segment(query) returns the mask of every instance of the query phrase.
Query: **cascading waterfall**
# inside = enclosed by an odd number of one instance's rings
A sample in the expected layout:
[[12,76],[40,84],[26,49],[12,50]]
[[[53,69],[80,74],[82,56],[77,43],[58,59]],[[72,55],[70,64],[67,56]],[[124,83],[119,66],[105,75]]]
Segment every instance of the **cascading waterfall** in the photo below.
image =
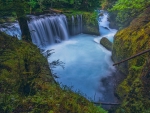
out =
[[43,47],[56,43],[61,42],[61,41],[69,39],[68,29],[68,25],[67,20],[65,15],[48,15],[44,16],[44,14],[42,17],[38,17],[30,20],[28,23],[29,28],[31,32],[32,42],[38,46],[39,47]]
[[80,26],[80,28],[81,32],[80,30],[81,34],[83,30],[82,27],[83,29],[82,25],[83,27],[82,20],[82,14],[81,16],[80,23],[81,21]]
[[[29,15],[31,16],[27,15],[29,16],[27,17],[31,19],[28,22],[29,29],[31,34],[32,42],[40,48],[42,48],[49,45],[56,43],[60,43],[61,41],[69,39],[70,36],[75,35],[82,33],[82,15],[78,15],[74,16],[71,17],[71,26],[68,27],[68,23],[67,19],[65,15],[52,15],[48,14],[48,15],[33,16]],[[0,27],[0,31],[4,32],[9,35],[17,37],[20,39],[21,39],[21,31],[18,22],[14,22],[16,23],[6,24],[1,24]],[[70,31],[72,32],[69,32]]]
[[101,39],[104,37],[108,38],[111,42],[113,42],[113,38],[117,31],[118,30],[109,28],[109,21],[108,20],[109,16],[107,12],[102,10],[99,11],[100,15],[101,15],[103,16],[99,16],[98,22],[99,26],[99,31],[101,35],[99,38],[96,38],[93,40],[99,44]]
[[13,22],[15,23],[8,23],[0,24],[0,31],[4,32],[9,35],[14,37],[18,37],[16,38],[21,39],[21,34],[20,25],[19,27],[18,22]]
[[71,36],[76,35],[82,33],[82,15],[78,15],[74,16],[72,14],[71,20],[72,24],[71,22],[71,27],[70,34]]
[[74,17],[73,14],[71,20],[72,18],[72,24],[71,29],[72,29],[70,34],[73,35],[75,35],[75,24]]

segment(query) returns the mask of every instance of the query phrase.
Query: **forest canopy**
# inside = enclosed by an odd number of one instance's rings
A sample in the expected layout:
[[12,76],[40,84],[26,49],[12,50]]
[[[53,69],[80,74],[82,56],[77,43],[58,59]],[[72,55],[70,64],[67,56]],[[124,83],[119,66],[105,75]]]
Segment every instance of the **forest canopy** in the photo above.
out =
[[37,12],[41,12],[45,10],[45,9],[52,8],[72,8],[78,10],[93,11],[94,9],[99,7],[100,5],[100,1],[98,0],[0,0],[0,16],[13,15],[16,13],[14,12],[16,4],[21,3],[26,13]]

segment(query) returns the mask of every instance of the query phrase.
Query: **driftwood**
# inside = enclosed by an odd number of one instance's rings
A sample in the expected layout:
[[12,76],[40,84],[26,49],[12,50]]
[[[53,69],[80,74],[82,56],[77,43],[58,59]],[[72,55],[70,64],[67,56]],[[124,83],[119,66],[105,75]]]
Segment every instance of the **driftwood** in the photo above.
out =
[[44,10],[45,12],[56,13],[71,13],[71,11],[64,11],[55,9],[49,8],[49,10]]
[[115,103],[103,102],[91,102],[94,104],[100,105],[98,104],[107,105],[120,105],[120,103]]
[[60,10],[49,8],[49,11],[55,13],[62,13],[62,11]]
[[149,49],[147,50],[146,50],[137,54],[130,57],[117,63],[114,63],[113,66],[118,65],[121,63],[122,63],[129,60],[141,55],[146,53],[150,51],[150,49]]

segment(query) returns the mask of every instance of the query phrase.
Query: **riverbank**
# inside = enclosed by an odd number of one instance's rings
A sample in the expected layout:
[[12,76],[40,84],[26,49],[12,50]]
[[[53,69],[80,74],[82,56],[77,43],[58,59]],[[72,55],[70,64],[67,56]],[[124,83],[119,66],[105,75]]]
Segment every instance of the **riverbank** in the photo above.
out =
[[[135,113],[133,112],[140,113],[144,113],[149,112],[150,103],[149,98],[149,81],[149,67],[148,69],[149,61],[149,53],[142,55],[123,63],[118,66],[118,69],[122,71],[127,77],[121,82],[117,88],[117,93],[122,101],[122,103],[116,111],[116,113],[119,113],[123,111],[129,113]],[[129,26],[119,31],[115,36],[115,38],[113,46],[113,57],[112,57],[115,63],[130,57],[145,50],[149,49],[149,42],[150,44],[149,37],[150,34],[149,31],[150,30],[148,26],[150,25],[150,16],[148,12],[150,11],[150,7],[146,7],[144,11],[131,22]]]

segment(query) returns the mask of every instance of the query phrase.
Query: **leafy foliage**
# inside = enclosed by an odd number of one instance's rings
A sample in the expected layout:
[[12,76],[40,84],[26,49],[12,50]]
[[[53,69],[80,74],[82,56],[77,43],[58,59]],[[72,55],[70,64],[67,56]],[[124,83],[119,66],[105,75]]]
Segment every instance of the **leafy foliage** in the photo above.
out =
[[114,11],[112,12],[116,11],[116,15],[117,15],[116,19],[119,24],[120,28],[129,25],[129,24],[133,19],[134,18],[147,6],[150,4],[150,0],[129,0],[131,1],[127,0],[118,0],[115,4],[110,10],[110,11]]
[[100,3],[100,5],[103,10],[107,10],[108,8],[112,8],[112,7],[115,3],[117,0],[101,0]]

